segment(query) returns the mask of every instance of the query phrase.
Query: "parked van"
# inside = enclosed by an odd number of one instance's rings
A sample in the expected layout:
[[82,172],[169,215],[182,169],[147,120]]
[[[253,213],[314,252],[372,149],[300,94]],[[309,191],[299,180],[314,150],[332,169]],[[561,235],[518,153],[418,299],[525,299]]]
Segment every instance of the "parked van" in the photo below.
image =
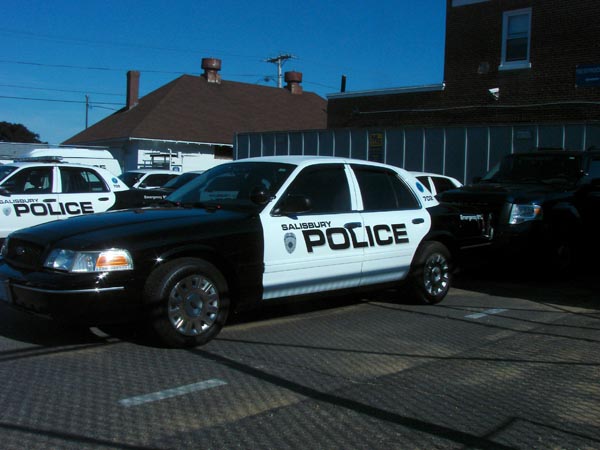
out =
[[99,167],[109,170],[113,175],[118,176],[123,172],[119,163],[108,150],[80,148],[41,148],[32,150],[22,156],[24,158],[60,158],[65,162],[77,163]]

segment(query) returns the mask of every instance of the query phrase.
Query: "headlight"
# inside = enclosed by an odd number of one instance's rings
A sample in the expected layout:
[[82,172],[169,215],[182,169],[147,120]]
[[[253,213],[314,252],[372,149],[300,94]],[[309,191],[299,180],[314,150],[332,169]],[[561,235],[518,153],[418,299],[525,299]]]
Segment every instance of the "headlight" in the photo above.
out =
[[81,252],[64,249],[54,249],[45,261],[44,266],[51,269],[80,273],[91,272],[103,272],[110,271],[129,270],[133,269],[133,262],[131,256],[127,250],[119,249],[112,249],[100,251],[89,251]]
[[537,204],[512,204],[509,220],[509,224],[517,224],[542,218],[542,207]]

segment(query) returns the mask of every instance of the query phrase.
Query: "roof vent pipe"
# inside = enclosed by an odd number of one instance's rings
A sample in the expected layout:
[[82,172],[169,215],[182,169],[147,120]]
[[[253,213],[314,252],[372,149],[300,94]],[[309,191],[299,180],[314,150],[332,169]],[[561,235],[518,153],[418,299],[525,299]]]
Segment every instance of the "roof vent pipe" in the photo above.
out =
[[289,90],[292,94],[297,95],[302,94],[303,90],[300,84],[302,81],[302,73],[300,72],[290,71],[285,73],[284,77],[286,84],[285,89]]
[[204,71],[202,76],[206,78],[207,82],[221,84],[221,77],[219,73],[218,73],[221,69],[221,60],[216,58],[203,58],[201,67]]

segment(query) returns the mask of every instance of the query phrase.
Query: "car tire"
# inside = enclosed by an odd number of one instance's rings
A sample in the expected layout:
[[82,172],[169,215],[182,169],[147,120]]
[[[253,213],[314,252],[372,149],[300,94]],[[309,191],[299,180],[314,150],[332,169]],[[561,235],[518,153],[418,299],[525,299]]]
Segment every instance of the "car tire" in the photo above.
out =
[[438,242],[432,241],[427,241],[420,246],[415,256],[409,276],[408,283],[409,292],[412,298],[420,303],[429,304],[435,304],[441,302],[447,294],[450,288],[452,280],[452,271],[451,256],[449,251],[446,246]]
[[182,258],[167,263],[155,270],[149,277],[145,287],[145,298],[149,305],[149,323],[151,330],[168,347],[193,347],[205,344],[218,335],[227,319],[229,308],[228,286],[225,278],[215,266],[205,260],[194,258]]

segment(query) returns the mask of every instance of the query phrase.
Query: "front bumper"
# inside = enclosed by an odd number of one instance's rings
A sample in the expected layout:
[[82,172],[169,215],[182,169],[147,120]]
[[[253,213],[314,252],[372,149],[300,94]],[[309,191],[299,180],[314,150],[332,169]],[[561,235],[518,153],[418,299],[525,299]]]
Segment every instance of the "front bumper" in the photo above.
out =
[[141,311],[143,287],[138,285],[130,272],[103,274],[69,274],[54,272],[31,272],[19,271],[0,260],[0,302],[7,303],[14,308],[56,319],[98,324],[99,323],[122,321]]

